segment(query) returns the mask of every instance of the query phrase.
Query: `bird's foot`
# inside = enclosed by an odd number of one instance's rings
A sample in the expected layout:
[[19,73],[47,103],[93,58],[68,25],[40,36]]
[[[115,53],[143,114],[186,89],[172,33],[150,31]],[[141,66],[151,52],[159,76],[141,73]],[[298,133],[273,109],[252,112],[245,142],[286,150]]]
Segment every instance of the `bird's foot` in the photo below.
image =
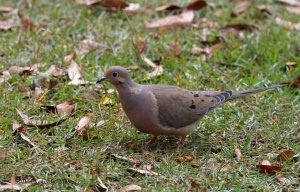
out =
[[156,134],[155,136],[154,134],[153,137],[147,142],[145,146],[146,148],[150,148],[153,147],[157,138]]
[[177,143],[177,147],[180,148],[185,146],[188,142],[186,140],[186,136],[181,136],[179,141]]

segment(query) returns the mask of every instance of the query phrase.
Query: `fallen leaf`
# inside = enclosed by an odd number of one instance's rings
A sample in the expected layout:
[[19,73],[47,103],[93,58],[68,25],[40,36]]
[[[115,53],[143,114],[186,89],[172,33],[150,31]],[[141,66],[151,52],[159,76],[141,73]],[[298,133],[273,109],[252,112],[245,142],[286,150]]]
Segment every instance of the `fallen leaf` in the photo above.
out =
[[276,2],[289,5],[294,6],[300,6],[300,2],[297,0],[276,0]]
[[67,101],[67,102],[62,103],[55,105],[41,105],[41,109],[44,110],[49,113],[59,114],[66,115],[70,115],[74,112],[76,104],[72,102]]
[[282,152],[278,155],[276,159],[281,162],[284,162],[289,160],[292,159],[295,154],[295,152],[289,149],[290,150],[286,150]]
[[31,185],[31,183],[25,183],[19,184],[16,182],[15,173],[13,173],[10,180],[10,183],[4,184],[5,185],[0,185],[0,191],[9,190],[13,191],[15,190],[19,191],[23,191]]
[[236,16],[242,13],[246,10],[248,9],[251,4],[251,1],[245,0],[243,1],[239,1],[236,5],[233,11],[233,15]]
[[144,62],[153,68],[154,68],[154,71],[147,73],[146,78],[146,79],[150,79],[157,76],[161,75],[163,73],[163,69],[162,65],[158,65],[156,64],[148,58],[143,54],[141,54],[141,58],[145,61]]
[[144,12],[145,10],[141,8],[140,4],[136,3],[129,3],[128,5],[124,10],[127,12]]
[[0,83],[6,83],[11,77],[10,73],[8,71],[3,71],[1,76],[0,74]]
[[115,10],[122,9],[126,8],[129,4],[126,1],[122,0],[102,0],[101,3],[102,5],[110,10]]
[[32,146],[35,148],[37,148],[36,144],[33,143],[25,134],[26,133],[20,133],[21,138],[26,141]]
[[97,191],[101,192],[99,191],[103,192],[104,190],[104,192],[108,190],[107,186],[104,184],[100,178],[100,177],[97,176],[97,181],[99,182],[100,190],[98,186],[97,189],[98,190],[94,190],[95,192]]
[[261,164],[263,165],[267,165],[270,166],[272,164],[267,160],[263,160]]
[[14,10],[14,8],[5,6],[0,6],[0,12],[8,13]]
[[8,71],[10,75],[19,74],[21,75],[26,74],[30,75],[31,74],[37,71],[37,66],[38,68],[37,64],[33,65],[32,65],[28,67],[12,66],[6,71]]
[[273,175],[277,173],[277,172],[281,172],[283,167],[280,165],[265,165],[259,164],[261,165],[256,165],[256,166],[259,170],[260,173],[267,173]]
[[168,3],[170,4],[166,4],[155,8],[156,13],[157,12],[168,11],[175,11],[183,9],[178,5],[173,3]]
[[180,163],[187,162],[191,162],[195,160],[195,157],[192,155],[189,155],[185,156],[180,156],[176,158],[176,161]]
[[300,15],[300,6],[294,6],[296,7],[291,6],[287,6],[289,7],[286,7],[286,10],[291,13],[298,15]]
[[20,19],[24,29],[29,30],[33,29],[34,28],[38,26],[27,16],[20,13],[18,13],[18,15]]
[[207,6],[208,4],[207,5],[206,1],[200,0],[194,0],[194,1],[188,4],[186,8],[187,10],[191,10],[196,11],[201,9]]
[[77,3],[89,6],[95,5],[100,3],[102,1],[100,0],[76,0]]
[[71,63],[72,60],[76,58],[78,50],[75,49],[71,54],[64,57],[64,62],[68,64]]
[[26,115],[21,111],[17,109],[16,109],[18,114],[19,114],[22,119],[24,124],[28,124],[29,122],[29,117]]
[[92,113],[88,115],[80,119],[80,120],[76,126],[75,129],[75,133],[80,136],[85,136],[87,133],[87,131],[91,124],[94,117],[94,113],[93,115]]
[[157,177],[167,178],[155,172],[141,169],[135,168],[128,168],[127,170],[130,172],[134,173],[138,173],[146,176],[159,176]]
[[80,47],[76,52],[75,54],[82,55],[83,55],[95,50],[98,50],[106,48],[107,47],[99,43],[92,40],[82,40],[80,43]]
[[109,96],[105,95],[102,97],[101,96],[100,103],[100,104],[105,105],[109,105],[113,104],[113,101],[112,100]]
[[284,20],[279,17],[276,17],[275,20],[276,24],[285,28],[292,30],[300,30],[300,23],[293,23],[290,21]]
[[145,26],[146,29],[150,29],[166,27],[171,27],[186,26],[191,24],[194,18],[194,14],[195,15],[193,11],[186,11],[178,15],[173,15],[163,18],[156,20],[150,23],[146,23]]
[[0,19],[0,30],[8,30],[16,26],[16,25],[13,20],[9,20],[11,19],[2,21]]
[[43,97],[44,92],[41,87],[35,87],[34,94],[34,99],[38,102],[40,102],[42,99],[42,95]]
[[120,189],[121,192],[128,192],[141,191],[142,189],[140,186],[132,184],[131,184],[129,185],[128,185]]
[[208,58],[211,58],[212,57],[214,52],[217,50],[221,49],[225,46],[224,45],[223,43],[218,43],[210,47],[208,47],[203,49],[203,48],[196,47],[192,48],[191,53],[195,55],[204,55]]
[[69,66],[67,71],[68,73],[68,75],[71,81],[72,80],[77,79],[77,80],[82,78],[82,70],[80,66],[74,61],[72,60]]
[[26,131],[24,127],[20,124],[15,121],[14,120],[12,127],[14,136],[16,133],[25,133]]
[[66,73],[64,69],[60,68],[55,65],[51,65],[47,71],[46,73],[55,77],[59,77],[65,75]]
[[236,156],[236,158],[238,162],[242,159],[242,155],[240,149],[236,146],[235,145],[234,149]]
[[21,117],[23,121],[24,125],[29,126],[27,127],[32,127],[45,128],[52,127],[60,124],[69,118],[61,118],[53,122],[49,122],[45,120],[30,120],[30,118],[21,111],[17,109],[16,109],[18,113]]
[[223,165],[214,161],[214,160],[211,159],[207,161],[202,167],[202,168],[207,169],[213,170],[216,171],[222,171],[220,172],[226,171],[230,168],[229,165],[230,164]]

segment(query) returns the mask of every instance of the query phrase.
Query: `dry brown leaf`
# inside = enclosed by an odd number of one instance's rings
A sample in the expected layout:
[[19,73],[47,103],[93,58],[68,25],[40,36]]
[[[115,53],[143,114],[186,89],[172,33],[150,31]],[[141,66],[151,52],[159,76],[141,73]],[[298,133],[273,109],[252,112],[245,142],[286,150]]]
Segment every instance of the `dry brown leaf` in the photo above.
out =
[[276,17],[275,20],[276,24],[285,28],[292,30],[300,30],[300,22],[298,23],[294,23],[290,21],[284,20],[279,17]]
[[87,131],[91,124],[94,117],[94,114],[90,114],[86,116],[80,119],[80,120],[76,126],[75,129],[76,134],[80,136],[85,136],[87,133]]
[[258,168],[260,173],[267,173],[271,175],[273,175],[277,173],[277,172],[281,172],[283,167],[280,165],[266,165],[260,164],[255,166],[257,167],[255,168]]
[[238,162],[242,159],[242,155],[240,149],[236,146],[235,145],[234,149],[236,156],[236,158]]
[[30,75],[31,74],[35,72],[37,72],[38,68],[38,64],[33,64],[35,65],[32,65],[28,67],[12,66],[6,71],[8,71],[10,75],[19,74],[21,75],[26,74]]
[[204,164],[203,167],[204,169],[208,169],[216,171],[226,171],[230,168],[229,165],[230,164],[224,165],[223,165],[214,161],[215,160],[210,160]]
[[100,0],[76,0],[77,3],[89,6],[95,5],[100,3],[102,1]]
[[38,26],[38,25],[33,22],[29,17],[20,13],[18,13],[18,15],[20,19],[24,29],[29,30],[30,30]]
[[24,124],[28,124],[29,122],[29,117],[26,115],[21,111],[17,109],[16,109],[18,114],[19,114],[22,119]]
[[126,8],[129,4],[124,0],[102,0],[101,4],[105,7],[109,9],[110,10],[115,10],[122,9]]
[[235,16],[242,13],[246,10],[248,9],[251,4],[251,1],[247,0],[242,0],[244,1],[239,1],[235,7],[233,11],[233,15],[235,15]]
[[194,16],[195,15],[193,11],[186,11],[178,15],[173,15],[163,18],[156,20],[150,23],[146,23],[144,28],[151,29],[165,27],[172,27],[185,26],[189,25],[193,22]]
[[206,58],[211,58],[213,55],[214,51],[221,49],[225,46],[224,45],[223,43],[219,43],[214,45],[210,47],[209,47],[202,49],[204,48],[200,48],[196,47],[192,48],[191,53],[195,55],[204,55],[208,57]]
[[34,94],[34,99],[38,102],[40,102],[41,101],[43,97],[42,97],[44,94],[44,92],[41,87],[35,87]]
[[54,76],[55,77],[59,77],[65,75],[66,73],[64,69],[60,68],[55,65],[51,65],[47,71],[47,73]]
[[100,178],[100,177],[97,176],[97,179],[99,183],[100,188],[101,187],[99,191],[99,189],[97,190],[92,190],[95,191],[95,192],[98,191],[104,192],[108,190],[107,186],[104,184]]
[[170,4],[166,4],[155,8],[156,13],[157,12],[168,11],[175,11],[183,9],[178,5],[173,3],[168,3]]
[[20,124],[15,121],[14,120],[12,127],[14,136],[16,133],[25,133],[26,131],[24,127]]
[[8,13],[14,10],[14,8],[6,6],[0,6],[0,12]]
[[286,150],[282,152],[278,155],[276,159],[281,162],[284,162],[289,160],[293,158],[295,154],[295,152],[289,149],[290,150]]
[[155,176],[161,178],[166,179],[166,177],[159,174],[153,171],[151,171],[135,168],[128,168],[127,170],[130,172],[134,173],[138,173],[146,176]]
[[292,181],[280,175],[279,174],[276,178],[279,182],[285,185],[291,185],[292,183]]
[[3,71],[1,76],[0,74],[0,83],[6,83],[11,77],[10,73],[8,71]]
[[176,158],[176,161],[180,163],[187,162],[191,162],[195,160],[195,157],[192,155],[187,155],[185,156],[178,156],[180,157]]
[[202,192],[209,192],[210,191],[207,186],[203,186],[205,185],[199,183],[194,180],[192,180],[191,183],[191,188],[197,190],[201,191]]
[[193,2],[189,3],[186,7],[187,10],[191,10],[196,11],[201,9],[207,6],[208,4],[207,5],[206,1],[200,0],[194,0]]
[[82,40],[80,43],[80,49],[79,49],[74,52],[76,52],[75,54],[79,55],[83,55],[95,50],[98,50],[106,48],[105,46],[99,43],[92,40]]
[[129,185],[128,185],[120,189],[121,192],[128,192],[141,191],[142,189],[140,186],[132,184],[131,184]]
[[20,133],[21,138],[26,141],[32,146],[35,148],[37,148],[36,144],[33,143],[25,134],[26,133]]
[[62,103],[55,105],[41,105],[41,109],[44,110],[49,113],[59,114],[66,115],[70,115],[74,112],[76,104],[72,102],[67,101],[67,102]]
[[76,48],[73,52],[72,54],[71,52],[71,54],[64,57],[64,62],[68,64],[71,63],[72,60],[76,58],[78,51]]
[[79,79],[83,78],[82,77],[82,70],[80,66],[74,61],[72,60],[68,68],[67,73],[68,71],[68,75],[70,79],[70,80]]
[[147,73],[146,78],[146,79],[150,79],[154,77],[159,76],[163,73],[163,69],[162,65],[158,65],[154,70],[154,71]]
[[13,20],[9,20],[11,19],[2,21],[0,19],[0,30],[8,30],[16,26],[16,25]]
[[276,0],[276,2],[289,5],[294,6],[300,6],[300,1],[296,0]]
[[289,6],[285,8],[287,9],[286,10],[291,13],[298,15],[300,15],[300,6]]
[[143,59],[145,63],[149,65],[150,67],[155,68],[157,67],[157,65],[143,54],[141,54],[141,58]]

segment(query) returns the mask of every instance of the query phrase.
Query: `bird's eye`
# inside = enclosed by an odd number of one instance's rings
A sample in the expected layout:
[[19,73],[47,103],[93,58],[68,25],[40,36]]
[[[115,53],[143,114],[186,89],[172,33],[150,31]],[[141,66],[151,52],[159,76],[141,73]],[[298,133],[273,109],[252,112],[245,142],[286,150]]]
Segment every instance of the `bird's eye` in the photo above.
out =
[[118,73],[116,72],[114,72],[112,73],[113,77],[117,77],[118,75]]

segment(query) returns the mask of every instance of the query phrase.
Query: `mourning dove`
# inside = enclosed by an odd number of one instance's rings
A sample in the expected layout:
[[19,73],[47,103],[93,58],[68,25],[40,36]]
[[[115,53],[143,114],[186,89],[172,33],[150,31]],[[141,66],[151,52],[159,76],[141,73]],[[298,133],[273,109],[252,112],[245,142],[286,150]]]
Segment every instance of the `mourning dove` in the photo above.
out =
[[201,118],[215,108],[227,101],[258,93],[263,91],[280,87],[280,85],[249,90],[241,91],[233,91],[229,90],[224,92],[210,91],[191,91],[170,85],[142,85],[134,82],[130,77],[128,72],[125,68],[118,66],[114,66],[108,69],[104,77],[99,79],[97,83],[104,81],[104,80],[109,82],[116,87],[123,109],[131,122],[139,131],[153,135],[152,139],[146,144],[147,147],[151,146],[159,135],[176,135],[180,137],[178,145],[182,147],[185,143],[186,136],[192,132],[197,126]]

